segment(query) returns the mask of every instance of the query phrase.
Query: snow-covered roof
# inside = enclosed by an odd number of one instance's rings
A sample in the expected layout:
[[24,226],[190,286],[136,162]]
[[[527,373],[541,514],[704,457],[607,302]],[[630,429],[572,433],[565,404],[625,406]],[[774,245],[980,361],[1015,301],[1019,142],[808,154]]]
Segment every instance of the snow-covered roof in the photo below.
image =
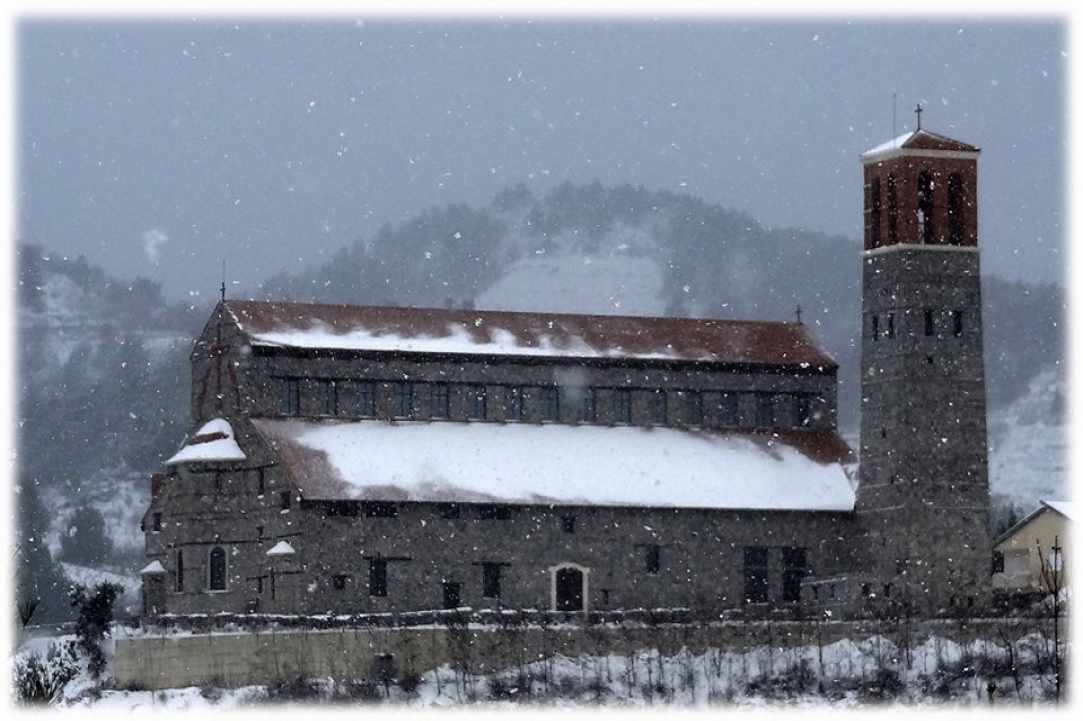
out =
[[313,349],[555,357],[587,359],[615,358],[761,364],[810,368],[836,368],[836,363],[801,323],[565,314],[234,301],[227,301],[226,310],[252,345]]
[[143,568],[140,572],[141,575],[148,575],[163,574],[167,572],[160,561],[155,560]]
[[190,440],[176,454],[166,461],[164,465],[172,465],[189,462],[206,462],[245,461],[246,456],[235,440],[232,427],[225,419],[217,418],[204,424]]
[[1063,501],[1041,500],[1040,502],[1045,506],[1061,514],[1070,520],[1072,520],[1072,504],[1068,501]]
[[792,432],[784,434],[719,434],[663,428],[438,422],[256,420],[255,425],[277,451],[289,474],[307,499],[407,500],[441,502],[482,502],[783,510],[852,511],[855,493],[844,464],[850,460],[849,447],[833,432]]
[[265,554],[269,556],[279,556],[295,554],[295,549],[287,542],[283,540],[278,542],[270,549]]
[[905,133],[865,151],[862,155],[862,161],[866,163],[882,159],[902,150],[929,150],[971,153],[977,153],[981,150],[976,146],[970,145],[930,131],[923,129]]

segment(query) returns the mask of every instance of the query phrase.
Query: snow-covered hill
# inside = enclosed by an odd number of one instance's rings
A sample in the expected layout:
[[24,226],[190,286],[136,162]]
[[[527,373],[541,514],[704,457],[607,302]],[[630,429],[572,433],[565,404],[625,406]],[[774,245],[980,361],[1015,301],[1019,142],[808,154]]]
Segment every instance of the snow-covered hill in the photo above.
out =
[[1066,386],[1062,373],[1050,368],[1032,379],[1026,393],[1009,406],[989,414],[988,432],[990,449],[989,468],[991,492],[1003,495],[1029,509],[1037,505],[1038,499],[1066,499],[1071,494],[1066,470],[1067,456],[1067,430],[1064,417]]

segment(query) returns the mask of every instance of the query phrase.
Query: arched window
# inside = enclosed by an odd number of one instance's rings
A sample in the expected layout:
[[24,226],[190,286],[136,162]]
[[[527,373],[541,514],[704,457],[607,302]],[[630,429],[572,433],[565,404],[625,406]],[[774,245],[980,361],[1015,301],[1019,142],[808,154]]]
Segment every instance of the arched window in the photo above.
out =
[[898,243],[898,213],[897,190],[897,182],[894,174],[889,174],[887,182],[888,243],[893,245]]
[[931,175],[928,171],[924,171],[919,174],[918,181],[918,206],[917,210],[918,242],[922,244],[932,244],[935,238],[934,229],[934,195],[935,185]]
[[881,221],[882,213],[881,182],[879,178],[875,178],[872,182],[871,193],[871,240],[871,247],[876,248],[881,246]]
[[949,239],[951,244],[962,245],[964,241],[965,223],[965,203],[963,189],[963,181],[960,174],[954,173],[949,177],[948,186],[948,207]]
[[225,550],[221,546],[216,546],[211,549],[209,557],[209,581],[208,586],[210,591],[222,591],[226,590],[227,567],[227,559]]

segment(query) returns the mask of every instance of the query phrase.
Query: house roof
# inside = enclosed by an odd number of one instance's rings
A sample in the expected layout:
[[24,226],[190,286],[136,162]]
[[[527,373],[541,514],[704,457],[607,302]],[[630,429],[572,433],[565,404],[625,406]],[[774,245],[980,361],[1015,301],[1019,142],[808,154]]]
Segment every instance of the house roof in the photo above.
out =
[[995,547],[999,545],[1004,541],[1010,538],[1040,515],[1049,510],[1056,512],[1071,520],[1071,502],[1065,501],[1039,500],[1040,505],[1000,535],[994,541],[993,546]]
[[849,448],[834,431],[794,431],[786,433],[712,433],[664,428],[444,422],[328,421],[253,419],[254,426],[274,449],[305,498],[409,501],[776,510],[852,511],[855,492],[846,466],[852,459]]
[[1045,506],[1061,514],[1070,520],[1072,520],[1072,502],[1065,501],[1041,500],[1040,502]]
[[471,310],[287,303],[252,301],[226,301],[226,309],[252,345],[295,348],[571,358],[654,359],[829,369],[837,368],[836,363],[803,324],[782,322],[537,313]]
[[980,152],[980,148],[927,130],[910,131],[868,150],[862,154],[862,160],[867,163],[873,161],[878,160],[902,150],[929,150],[959,152],[976,153]]

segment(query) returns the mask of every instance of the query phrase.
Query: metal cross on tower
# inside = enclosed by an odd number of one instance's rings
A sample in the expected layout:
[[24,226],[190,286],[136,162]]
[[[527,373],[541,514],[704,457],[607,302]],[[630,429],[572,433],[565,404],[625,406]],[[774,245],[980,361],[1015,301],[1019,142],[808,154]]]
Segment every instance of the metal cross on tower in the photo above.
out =
[[921,114],[924,110],[919,102],[916,106],[915,111],[914,111],[916,115],[917,119],[917,130],[921,131]]

